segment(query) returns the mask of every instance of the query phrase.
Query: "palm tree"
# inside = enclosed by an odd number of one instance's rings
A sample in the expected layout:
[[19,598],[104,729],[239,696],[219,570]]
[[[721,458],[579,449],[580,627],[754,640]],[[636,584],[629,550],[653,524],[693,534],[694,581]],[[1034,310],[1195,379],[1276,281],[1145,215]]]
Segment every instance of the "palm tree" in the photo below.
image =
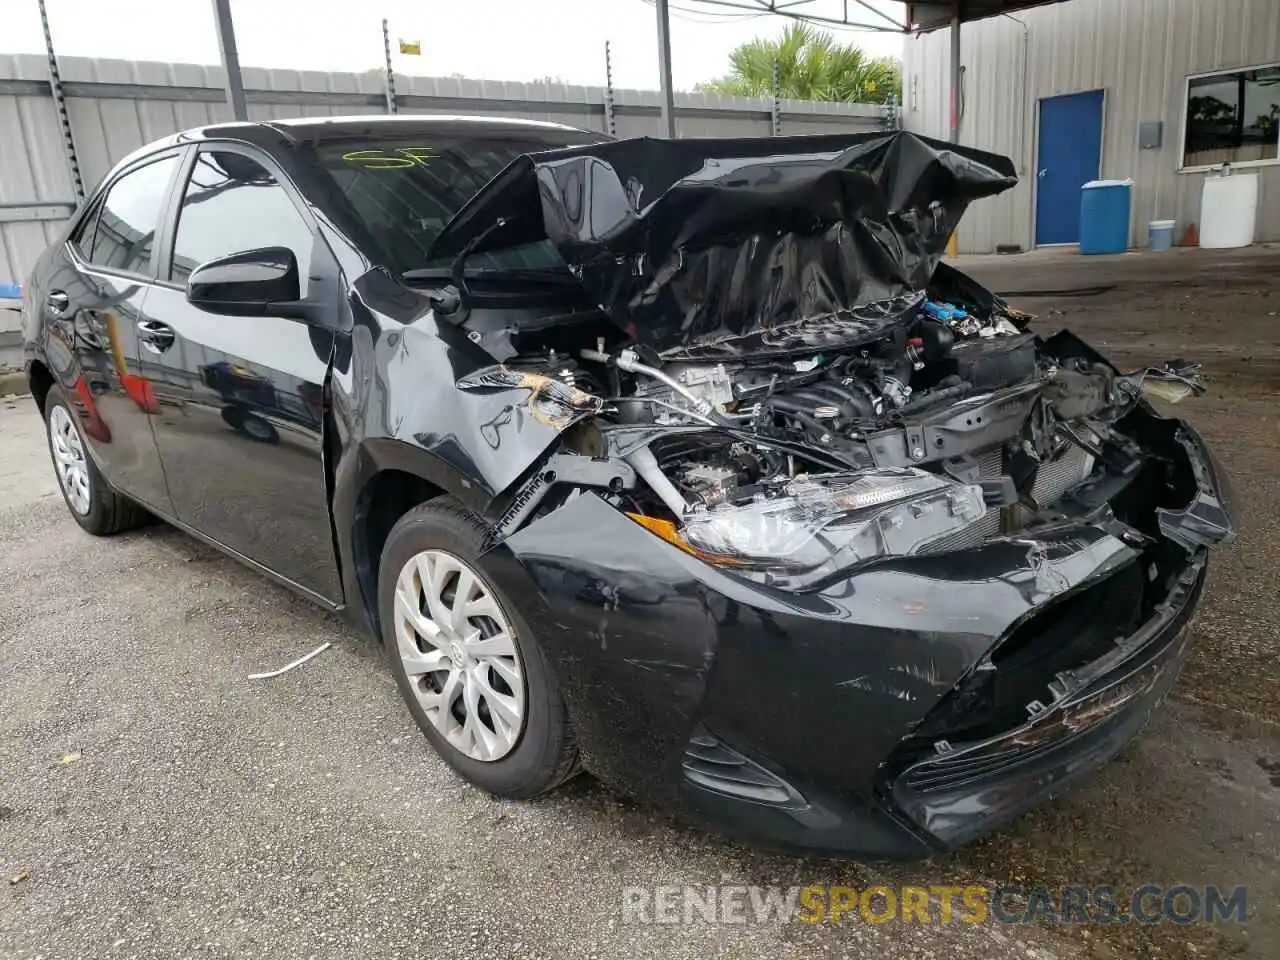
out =
[[795,22],[777,39],[758,38],[739,46],[730,54],[731,72],[726,77],[701,85],[700,89],[731,95],[750,96],[770,95],[773,91],[773,69],[776,61],[781,96],[796,99],[884,103],[892,96],[901,99],[901,66],[896,58],[871,58],[856,46],[837,43],[831,35],[803,22]]

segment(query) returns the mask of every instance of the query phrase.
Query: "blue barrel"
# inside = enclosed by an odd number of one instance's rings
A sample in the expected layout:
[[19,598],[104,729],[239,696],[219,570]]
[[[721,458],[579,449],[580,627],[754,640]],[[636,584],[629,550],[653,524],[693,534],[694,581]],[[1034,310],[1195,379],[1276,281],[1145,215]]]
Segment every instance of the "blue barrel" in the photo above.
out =
[[1080,238],[1079,250],[1080,254],[1115,254],[1125,252],[1128,248],[1132,182],[1127,180],[1100,180],[1084,184],[1081,193]]

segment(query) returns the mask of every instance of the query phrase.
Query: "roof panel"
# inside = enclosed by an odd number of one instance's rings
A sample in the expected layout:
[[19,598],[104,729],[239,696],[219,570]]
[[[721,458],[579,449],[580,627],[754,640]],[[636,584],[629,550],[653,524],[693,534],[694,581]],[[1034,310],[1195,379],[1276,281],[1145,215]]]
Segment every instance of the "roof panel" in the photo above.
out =
[[926,32],[949,26],[957,10],[961,21],[965,22],[1012,13],[1033,7],[1062,2],[1064,0],[911,0],[907,5],[907,21],[911,30],[915,32]]

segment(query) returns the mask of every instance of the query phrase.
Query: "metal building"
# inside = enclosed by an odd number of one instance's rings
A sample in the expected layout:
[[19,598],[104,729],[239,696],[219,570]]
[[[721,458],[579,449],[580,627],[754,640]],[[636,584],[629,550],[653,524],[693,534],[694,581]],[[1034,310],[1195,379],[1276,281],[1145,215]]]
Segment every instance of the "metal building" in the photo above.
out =
[[[1201,223],[1201,193],[1205,177],[1227,161],[1239,172],[1259,175],[1256,241],[1280,241],[1280,0],[1071,0],[965,25],[961,28],[960,142],[1010,155],[1017,163],[1021,182],[1013,192],[972,206],[958,232],[959,252],[990,253],[1002,246],[1030,247],[1078,240],[1079,184],[1094,178],[1134,180],[1130,244],[1145,246],[1149,220],[1176,219],[1175,237],[1182,239],[1190,223]],[[908,130],[947,139],[950,127],[948,30],[905,40],[903,121]]]

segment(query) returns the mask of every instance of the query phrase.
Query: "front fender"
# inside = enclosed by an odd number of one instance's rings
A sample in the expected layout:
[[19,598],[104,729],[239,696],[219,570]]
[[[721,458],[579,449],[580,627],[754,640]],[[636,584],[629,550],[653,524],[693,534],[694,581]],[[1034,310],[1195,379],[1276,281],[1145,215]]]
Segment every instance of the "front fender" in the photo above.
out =
[[[544,410],[545,379],[515,374],[500,367],[459,328],[437,318],[427,297],[400,285],[382,271],[371,271],[353,284],[352,358],[349,370],[336,372],[337,385],[351,396],[353,441],[368,448],[375,459],[404,460],[415,448],[426,456],[420,461],[432,482],[454,493],[479,512],[543,456],[567,427],[583,414],[549,417]],[[383,443],[395,440],[402,448]]]
[[[379,473],[390,470],[410,474],[455,497],[479,515],[491,515],[495,500],[552,449],[563,431],[585,412],[548,414],[546,384],[495,366],[492,358],[456,327],[437,319],[426,296],[401,285],[381,270],[373,270],[353,282],[348,300],[352,326],[336,342],[330,380],[326,443],[333,465],[333,515],[346,584],[363,584],[356,567],[353,527],[362,490]],[[353,620],[368,628],[367,619],[353,613]],[[348,588],[349,605],[355,608],[356,595]]]

